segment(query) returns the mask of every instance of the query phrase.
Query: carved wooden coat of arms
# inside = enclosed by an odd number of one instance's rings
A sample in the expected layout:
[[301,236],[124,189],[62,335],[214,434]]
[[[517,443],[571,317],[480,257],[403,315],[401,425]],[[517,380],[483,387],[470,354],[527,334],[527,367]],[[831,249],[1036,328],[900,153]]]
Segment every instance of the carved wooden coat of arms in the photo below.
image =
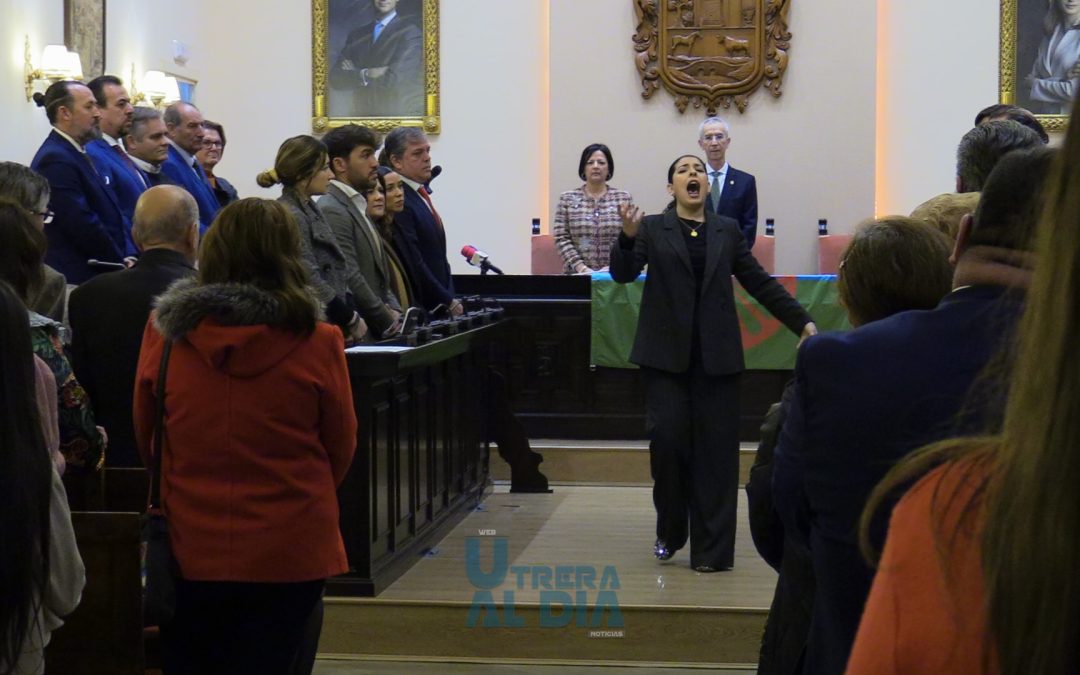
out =
[[650,98],[662,83],[676,97],[675,104],[682,113],[691,102],[697,109],[705,105],[708,114],[715,115],[719,105],[729,109],[733,103],[741,113],[745,110],[750,95],[762,84],[777,98],[781,95],[782,78],[787,66],[791,35],[788,29],[788,13],[791,0],[633,0],[638,24],[634,38],[636,65],[642,81],[644,98]]

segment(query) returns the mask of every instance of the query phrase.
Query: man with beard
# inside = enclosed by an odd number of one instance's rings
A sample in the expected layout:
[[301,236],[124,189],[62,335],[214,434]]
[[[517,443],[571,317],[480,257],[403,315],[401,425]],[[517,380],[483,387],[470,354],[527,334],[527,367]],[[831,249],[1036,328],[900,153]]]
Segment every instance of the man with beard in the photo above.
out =
[[103,75],[92,80],[87,84],[94,96],[101,113],[100,125],[101,137],[89,143],[86,148],[88,154],[92,157],[102,173],[110,175],[110,185],[116,195],[125,219],[125,230],[127,234],[125,255],[136,255],[138,251],[130,235],[132,218],[136,203],[148,186],[136,167],[124,150],[120,140],[130,131],[134,109],[121,80],[113,75]]
[[34,99],[39,107],[44,107],[52,129],[33,159],[31,167],[47,179],[51,189],[49,208],[54,214],[53,219],[44,229],[49,242],[45,262],[64,275],[69,283],[79,284],[106,268],[91,266],[87,260],[121,263],[125,253],[127,238],[124,218],[117,198],[107,183],[109,175],[99,170],[84,148],[87,144],[98,137],[101,113],[90,89],[84,84],[73,81],[60,81],[51,85],[44,94],[36,93]]
[[376,333],[383,334],[391,331],[402,309],[390,288],[390,276],[381,238],[374,225],[366,215],[366,203],[363,193],[376,185],[378,163],[375,151],[379,144],[376,134],[366,127],[350,124],[332,130],[323,137],[334,178],[330,183],[325,196],[317,204],[334,233],[338,243],[347,260],[349,286],[362,318]]

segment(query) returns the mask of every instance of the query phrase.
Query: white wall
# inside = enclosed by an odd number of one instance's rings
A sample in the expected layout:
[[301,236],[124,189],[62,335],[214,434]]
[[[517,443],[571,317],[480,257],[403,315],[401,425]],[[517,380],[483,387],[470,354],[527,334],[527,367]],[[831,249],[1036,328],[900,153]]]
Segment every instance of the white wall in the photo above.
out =
[[62,2],[43,3],[36,0],[0,0],[0,44],[4,45],[0,62],[0,107],[4,112],[5,132],[0,138],[0,160],[13,161],[28,164],[50,128],[43,109],[26,100],[23,82],[25,55],[25,38],[29,35],[33,66],[39,66],[42,49],[46,44],[63,44]]

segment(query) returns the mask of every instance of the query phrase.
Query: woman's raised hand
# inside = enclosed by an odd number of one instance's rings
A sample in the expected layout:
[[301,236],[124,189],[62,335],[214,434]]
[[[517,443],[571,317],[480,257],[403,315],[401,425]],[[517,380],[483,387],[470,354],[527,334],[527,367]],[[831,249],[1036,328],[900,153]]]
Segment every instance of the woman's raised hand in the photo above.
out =
[[624,204],[619,206],[619,212],[622,222],[622,232],[629,238],[634,238],[637,234],[644,215],[643,211],[639,208],[631,204]]

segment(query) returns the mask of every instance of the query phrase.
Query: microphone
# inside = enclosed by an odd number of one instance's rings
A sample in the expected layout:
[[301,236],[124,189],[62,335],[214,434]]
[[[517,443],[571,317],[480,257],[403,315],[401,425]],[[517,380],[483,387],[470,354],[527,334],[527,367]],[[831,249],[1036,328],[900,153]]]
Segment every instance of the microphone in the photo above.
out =
[[94,267],[104,267],[112,269],[126,269],[126,265],[122,263],[116,263],[107,261],[103,261],[92,258],[87,260],[87,265]]
[[461,249],[461,253],[466,259],[469,265],[481,268],[481,275],[491,271],[500,275],[504,274],[501,270],[490,262],[487,254],[470,245],[466,245]]
[[425,188],[431,195],[433,192],[430,186],[434,179],[438,177],[442,173],[443,169],[439,164],[431,168],[431,174],[428,180],[424,185]]

